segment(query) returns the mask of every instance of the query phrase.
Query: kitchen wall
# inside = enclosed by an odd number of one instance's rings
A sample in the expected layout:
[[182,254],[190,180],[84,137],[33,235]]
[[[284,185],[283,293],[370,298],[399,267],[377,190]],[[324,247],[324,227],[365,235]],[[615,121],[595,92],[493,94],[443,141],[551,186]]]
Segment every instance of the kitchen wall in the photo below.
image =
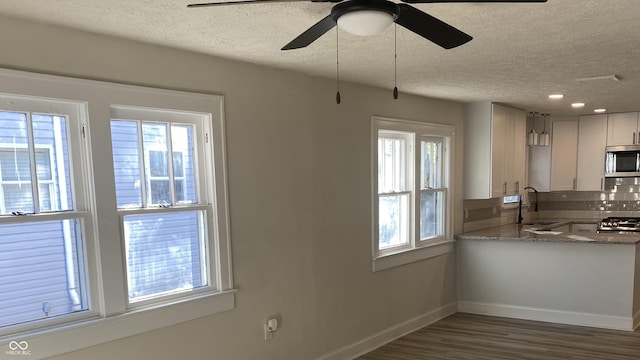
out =
[[[534,212],[535,196],[533,192],[527,192],[523,212],[524,222],[540,219],[589,219],[598,220],[612,216],[640,217],[640,178],[606,178],[604,191],[573,191],[539,192],[537,196],[538,212]],[[502,208],[502,197],[484,200],[464,200],[464,231],[470,231],[517,222],[517,208]]]
[[[456,127],[456,174],[462,174],[462,104],[401,94],[395,102],[388,89],[380,89],[345,83],[341,85],[342,105],[335,105],[335,81],[211,57],[204,55],[2,17],[0,23],[0,67],[225,95],[232,251],[237,304],[234,310],[58,356],[56,360],[132,358],[163,360],[180,358],[246,360],[256,359],[293,360],[339,358],[343,349],[450,304],[456,301],[456,266],[454,253],[374,273],[371,256],[371,115],[376,115],[420,121],[451,124]],[[262,324],[270,315],[279,315],[281,325],[272,342],[264,342]],[[454,214],[462,214],[462,176],[457,176],[454,185]],[[462,230],[462,218],[455,216],[455,233]]]

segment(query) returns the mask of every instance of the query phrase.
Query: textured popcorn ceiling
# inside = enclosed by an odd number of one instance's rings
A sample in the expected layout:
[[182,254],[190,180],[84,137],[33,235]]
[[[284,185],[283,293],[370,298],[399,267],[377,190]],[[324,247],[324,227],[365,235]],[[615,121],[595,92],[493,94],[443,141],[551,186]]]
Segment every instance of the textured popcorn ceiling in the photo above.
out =
[[[398,86],[401,92],[463,101],[488,100],[511,104],[529,111],[549,112],[555,115],[590,113],[594,107],[605,107],[611,112],[640,110],[640,0],[550,0],[545,4],[421,4],[416,7],[472,35],[475,39],[459,48],[445,50],[401,27],[397,27],[398,67]],[[0,15],[25,19],[164,45],[331,78],[335,78],[336,30],[331,31],[305,49],[281,51],[281,47],[329,13],[332,4],[301,1],[187,9],[189,1],[171,0],[12,0],[0,2]],[[360,38],[341,31],[339,47],[342,79],[392,89],[394,81],[393,73],[394,26],[374,37]],[[576,82],[575,78],[618,74],[624,81],[602,80],[591,82]],[[546,98],[552,92],[565,93],[565,100],[553,102]],[[584,110],[570,110],[569,103],[573,101],[587,102]]]

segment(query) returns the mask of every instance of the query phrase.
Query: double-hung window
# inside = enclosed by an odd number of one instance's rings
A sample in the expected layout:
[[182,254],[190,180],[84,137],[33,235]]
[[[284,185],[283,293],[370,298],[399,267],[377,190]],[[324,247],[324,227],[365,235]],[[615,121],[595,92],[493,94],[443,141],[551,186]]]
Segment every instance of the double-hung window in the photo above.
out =
[[215,95],[182,92],[0,70],[0,353],[48,357],[233,309],[235,304],[231,264],[224,136],[223,98]]
[[207,188],[207,177],[211,172],[212,158],[206,148],[210,129],[204,116],[200,115],[176,112],[168,110],[153,110],[129,107],[112,106],[111,131],[116,197],[124,244],[128,298],[130,306],[212,290],[216,288],[214,257],[210,252],[211,234],[214,229],[211,193]]
[[0,335],[68,321],[84,316],[90,308],[90,293],[87,283],[88,273],[84,262],[89,256],[84,248],[85,240],[91,238],[91,219],[85,197],[85,175],[82,158],[82,150],[85,145],[81,132],[84,104],[51,99],[4,95],[0,98],[0,285]]
[[[449,232],[451,191],[450,187],[453,133],[453,128],[449,126],[373,118],[373,142],[375,146],[373,159],[374,207],[373,219],[374,227],[374,260],[403,254],[436,244],[446,243],[451,237]],[[407,262],[403,261],[383,259],[388,264],[373,266],[380,269]],[[412,254],[407,256],[413,261],[425,257]]]

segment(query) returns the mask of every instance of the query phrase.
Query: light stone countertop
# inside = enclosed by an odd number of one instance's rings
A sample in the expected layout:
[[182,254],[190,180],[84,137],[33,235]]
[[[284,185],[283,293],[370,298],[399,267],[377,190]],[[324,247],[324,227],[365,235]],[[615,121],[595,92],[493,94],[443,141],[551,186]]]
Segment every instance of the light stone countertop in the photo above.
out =
[[[511,241],[550,242],[585,243],[608,244],[616,244],[631,245],[640,243],[640,233],[599,233],[595,232],[595,222],[592,220],[588,221],[582,220],[560,220],[552,224],[534,225],[523,225],[511,224],[499,226],[458,234],[453,238],[461,240],[478,240]],[[548,229],[550,231],[539,231]]]

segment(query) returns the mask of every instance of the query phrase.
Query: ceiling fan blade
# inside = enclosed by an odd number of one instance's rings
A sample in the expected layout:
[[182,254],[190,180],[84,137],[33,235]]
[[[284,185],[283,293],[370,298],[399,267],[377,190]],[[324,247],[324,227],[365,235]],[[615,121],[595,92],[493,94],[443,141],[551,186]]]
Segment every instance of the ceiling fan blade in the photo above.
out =
[[410,3],[414,4],[421,3],[546,3],[548,0],[480,0],[476,1],[470,0],[400,0],[406,3]]
[[471,36],[444,22],[418,9],[406,4],[398,4],[400,9],[396,23],[446,49],[450,49],[464,44],[472,39]]
[[328,15],[287,44],[280,50],[288,50],[301,48],[307,46],[331,29],[337,25],[336,21],[329,15]]
[[309,1],[307,0],[235,0],[231,1],[222,1],[216,2],[200,3],[196,3],[188,4],[186,8],[197,8],[204,7],[219,6],[234,5],[241,4],[264,3],[271,3],[290,2],[294,2]]

